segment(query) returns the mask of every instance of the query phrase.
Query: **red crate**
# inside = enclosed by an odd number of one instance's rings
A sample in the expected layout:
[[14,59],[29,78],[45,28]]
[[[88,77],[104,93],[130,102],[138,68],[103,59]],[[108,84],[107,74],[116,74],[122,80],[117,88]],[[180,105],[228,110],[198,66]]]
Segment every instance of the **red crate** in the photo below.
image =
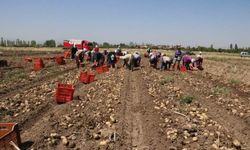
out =
[[18,125],[17,123],[0,123],[0,145],[1,149],[12,150],[16,150],[10,143],[11,141],[15,143],[15,145],[19,147],[21,145],[21,141]]
[[187,70],[185,66],[181,66],[180,71],[183,73],[187,72]]
[[38,71],[42,69],[43,67],[44,69],[44,64],[42,59],[40,58],[33,58],[33,69],[36,71]]
[[96,71],[99,75],[100,74],[104,72],[103,70],[103,67],[96,67]]
[[62,84],[58,83],[56,91],[56,96],[55,98],[57,103],[65,103],[73,100],[73,95],[75,90],[73,85],[67,84]]
[[80,82],[87,84],[88,82],[89,84],[89,76],[87,72],[81,72],[80,75],[80,80],[79,78]]
[[56,58],[55,56],[56,63],[59,65],[64,65],[65,63],[64,56],[57,56]]
[[95,74],[93,73],[88,73],[89,79],[89,83],[96,81],[95,76]]
[[109,71],[109,67],[107,65],[103,65],[102,68],[103,68],[103,72],[108,72]]

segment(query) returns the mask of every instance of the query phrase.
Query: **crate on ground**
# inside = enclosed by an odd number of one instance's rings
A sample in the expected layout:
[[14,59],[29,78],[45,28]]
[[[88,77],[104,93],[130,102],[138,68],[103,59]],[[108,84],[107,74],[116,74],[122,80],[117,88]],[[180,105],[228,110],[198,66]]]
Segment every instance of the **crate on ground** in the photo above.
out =
[[97,76],[93,73],[90,72],[88,73],[89,77],[89,83],[96,81],[95,76]]
[[16,150],[12,143],[10,142],[13,142],[17,147],[21,146],[21,141],[20,134],[19,130],[18,125],[17,123],[0,123],[0,146],[2,149],[11,150]]
[[64,56],[57,56],[56,58],[55,56],[56,63],[59,65],[64,65],[65,63]]
[[103,72],[108,72],[109,71],[109,67],[107,65],[103,65],[102,68],[103,68]]
[[187,72],[187,70],[185,66],[181,66],[180,71],[183,73]]
[[44,64],[42,59],[40,58],[33,58],[33,69],[36,71],[38,71],[42,69],[43,67],[44,69]]
[[99,74],[106,72],[110,71],[109,70],[109,67],[106,65],[102,65],[104,66],[100,66],[96,67],[96,72]]
[[65,103],[73,100],[73,95],[75,90],[73,85],[69,84],[64,84],[58,83],[57,86],[55,99],[57,103]]
[[96,81],[95,76],[95,74],[91,72],[81,72],[80,75],[80,79],[79,77],[80,82],[87,84],[92,82]]
[[80,79],[79,77],[80,82],[85,83],[85,84],[89,83],[89,76],[87,72],[80,72]]
[[95,69],[98,74],[104,73],[103,72],[103,67],[101,66],[97,67]]

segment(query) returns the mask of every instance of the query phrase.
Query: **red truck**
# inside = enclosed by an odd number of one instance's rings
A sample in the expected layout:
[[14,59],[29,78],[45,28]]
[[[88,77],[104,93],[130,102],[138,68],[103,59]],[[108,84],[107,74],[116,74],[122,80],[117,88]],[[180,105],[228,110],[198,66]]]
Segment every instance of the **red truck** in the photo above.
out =
[[88,50],[92,50],[93,48],[93,43],[90,42],[86,40],[64,40],[63,45],[64,45],[64,49],[71,49],[74,45],[78,48],[76,49],[82,49],[86,48]]
[[63,44],[64,46],[63,48],[65,49],[64,54],[64,58],[70,58],[71,54],[71,50],[70,50],[74,45],[78,48],[76,49],[84,49],[84,48],[88,50],[89,51],[91,51],[93,48],[93,43],[86,40],[64,40]]

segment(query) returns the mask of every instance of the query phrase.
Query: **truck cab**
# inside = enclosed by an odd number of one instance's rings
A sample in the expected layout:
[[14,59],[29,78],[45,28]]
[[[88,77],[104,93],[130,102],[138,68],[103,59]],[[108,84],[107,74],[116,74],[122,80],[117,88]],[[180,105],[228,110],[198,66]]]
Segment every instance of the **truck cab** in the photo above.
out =
[[250,57],[250,53],[248,52],[241,52],[240,55],[242,57]]
[[89,51],[91,51],[93,48],[93,43],[86,40],[64,40],[63,45],[64,47],[62,48],[66,49],[70,49],[74,46],[78,48],[76,49],[84,49],[84,48],[88,50]]

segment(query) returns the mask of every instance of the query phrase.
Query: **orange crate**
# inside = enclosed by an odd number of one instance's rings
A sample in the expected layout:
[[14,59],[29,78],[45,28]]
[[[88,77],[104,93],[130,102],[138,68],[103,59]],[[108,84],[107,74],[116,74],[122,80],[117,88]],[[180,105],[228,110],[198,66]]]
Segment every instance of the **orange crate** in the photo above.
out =
[[89,76],[87,72],[81,72],[80,75],[80,80],[79,78],[80,82],[87,84],[88,82],[89,84]]
[[69,59],[71,55],[71,51],[70,50],[66,50],[65,52],[64,50],[64,57],[65,59]]
[[75,90],[73,85],[67,84],[62,84],[58,83],[56,91],[56,95],[55,99],[57,103],[65,103],[73,100],[73,95]]
[[21,140],[19,131],[18,126],[18,124],[16,123],[0,123],[0,145],[1,149],[12,150],[16,150],[10,143],[11,141],[15,143],[15,145],[19,147],[21,144]]
[[64,56],[57,56],[56,58],[55,56],[56,63],[59,65],[64,65],[65,63]]

